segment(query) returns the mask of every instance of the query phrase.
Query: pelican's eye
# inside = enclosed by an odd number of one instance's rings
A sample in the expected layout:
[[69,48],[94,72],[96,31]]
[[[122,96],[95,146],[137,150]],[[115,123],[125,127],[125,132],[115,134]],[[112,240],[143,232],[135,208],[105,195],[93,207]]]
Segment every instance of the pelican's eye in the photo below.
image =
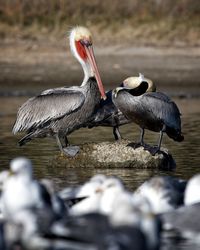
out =
[[80,42],[82,45],[88,47],[92,45],[92,42],[89,40],[85,39],[81,39]]

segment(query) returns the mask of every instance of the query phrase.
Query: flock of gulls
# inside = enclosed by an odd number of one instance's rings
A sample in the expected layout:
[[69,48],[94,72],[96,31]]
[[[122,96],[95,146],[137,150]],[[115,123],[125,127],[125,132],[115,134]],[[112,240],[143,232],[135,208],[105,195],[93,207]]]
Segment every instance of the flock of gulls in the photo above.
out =
[[[184,140],[181,130],[181,122],[179,109],[175,103],[166,95],[160,92],[156,92],[156,88],[152,81],[146,78],[141,74],[137,77],[130,77],[124,80],[118,88],[105,92],[97,66],[92,45],[92,37],[90,32],[87,28],[78,26],[72,29],[70,36],[70,47],[73,54],[82,66],[84,73],[84,78],[81,86],[63,87],[45,90],[39,95],[29,99],[19,108],[16,121],[13,128],[13,133],[25,131],[26,135],[18,142],[20,146],[26,143],[36,137],[40,138],[48,136],[54,136],[61,152],[69,156],[74,156],[80,151],[79,146],[70,146],[67,136],[74,131],[82,127],[86,127],[90,128],[98,126],[106,126],[113,127],[113,133],[116,140],[121,138],[119,130],[119,126],[132,122],[136,123],[141,129],[141,134],[139,143],[135,143],[134,148],[142,146],[154,156],[160,150],[163,133],[164,132],[171,138],[176,141],[180,142]],[[152,147],[144,143],[144,133],[145,129],[161,133],[156,147]]]
[[[19,156],[10,162],[10,171],[6,170],[0,173],[0,210],[1,214],[0,229],[0,249],[12,249],[87,250],[159,250],[162,243],[163,234],[173,231],[180,237],[191,238],[200,243],[200,222],[198,224],[200,204],[200,175],[193,176],[188,182],[168,176],[154,177],[145,182],[133,192],[127,190],[122,180],[114,176],[96,175],[82,185],[73,187],[67,187],[57,192],[51,180],[45,179],[39,181],[34,179],[31,160]],[[81,86],[64,87],[45,90],[39,95],[29,99],[19,108],[16,121],[13,128],[13,133],[25,131],[26,135],[19,141],[19,145],[23,145],[34,138],[42,138],[48,136],[54,136],[61,152],[72,157],[80,151],[79,147],[70,145],[67,136],[74,131],[82,127],[108,126],[113,128],[113,135],[116,140],[121,140],[119,126],[133,122],[141,128],[140,140],[134,147],[143,147],[154,155],[160,150],[163,132],[176,141],[181,142],[184,138],[181,131],[181,115],[177,106],[170,98],[161,92],[157,92],[154,83],[141,74],[137,77],[130,77],[126,79],[115,89],[105,92],[98,70],[93,50],[91,33],[86,27],[74,27],[70,34],[70,47],[73,54],[81,64],[84,72],[84,78]],[[144,133],[145,129],[161,133],[156,148],[144,143]]]
[[0,173],[0,185],[1,189],[0,204],[1,217],[0,224],[0,249],[12,249],[67,250],[158,250],[162,244],[163,238],[171,237],[172,231],[179,239],[188,238],[200,245],[200,225],[199,221],[200,199],[200,174],[194,176],[187,182],[181,179],[167,176],[156,176],[146,181],[133,192],[127,190],[121,179],[114,176],[107,176],[100,174],[94,176],[82,185],[66,187],[61,190],[56,192],[52,181],[47,179],[37,180],[33,177],[31,160],[23,157],[18,157],[11,161],[10,166],[10,171],[6,170]]

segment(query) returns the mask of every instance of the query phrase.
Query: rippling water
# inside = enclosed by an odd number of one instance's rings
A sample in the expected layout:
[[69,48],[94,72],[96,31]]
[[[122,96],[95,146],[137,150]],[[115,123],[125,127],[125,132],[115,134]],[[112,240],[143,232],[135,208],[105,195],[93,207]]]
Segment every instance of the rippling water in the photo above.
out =
[[[1,169],[7,168],[10,160],[17,156],[23,155],[28,157],[33,161],[35,174],[38,178],[47,177],[53,178],[58,188],[70,184],[82,183],[95,173],[103,173],[109,175],[117,175],[123,179],[127,186],[133,190],[138,185],[148,178],[156,174],[167,174],[176,176],[187,179],[199,171],[199,166],[200,144],[199,138],[200,130],[200,99],[175,99],[182,113],[182,128],[185,138],[184,142],[180,143],[175,142],[165,136],[163,142],[163,146],[168,148],[172,154],[177,164],[176,170],[172,172],[163,172],[159,170],[152,170],[140,169],[136,170],[130,169],[98,169],[94,167],[93,169],[78,169],[70,168],[66,158],[66,163],[61,163],[56,160],[59,155],[59,151],[55,141],[53,138],[38,139],[33,140],[25,146],[21,148],[17,146],[17,141],[22,135],[13,136],[11,132],[16,116],[17,108],[29,97],[1,97],[0,100],[1,104],[0,117],[0,165]],[[89,129],[80,129],[69,136],[69,139],[72,144],[77,144],[92,141],[113,141],[112,128],[99,127],[88,130]],[[120,130],[124,138],[132,138],[134,142],[139,136],[139,128],[133,124],[129,124],[120,128]],[[157,143],[158,134],[147,131],[145,137],[146,142],[153,144]]]
[[[53,138],[37,139],[33,140],[24,147],[18,147],[17,142],[21,136],[19,135],[15,136],[11,133],[12,127],[16,117],[17,108],[30,97],[0,97],[1,108],[0,111],[0,170],[8,168],[10,160],[17,156],[26,156],[32,160],[34,165],[34,172],[37,178],[52,178],[58,189],[68,185],[72,185],[82,183],[96,173],[102,173],[108,175],[116,175],[122,178],[126,185],[130,190],[134,190],[136,187],[147,179],[155,175],[171,175],[186,179],[199,172],[200,140],[200,99],[174,99],[180,108],[182,115],[182,128],[185,138],[184,142],[180,143],[174,142],[165,136],[163,142],[163,146],[168,148],[172,154],[177,164],[177,168],[170,172],[157,170],[135,169],[120,168],[120,169],[100,169],[94,168],[90,169],[80,168],[71,168],[67,161],[58,162],[58,157],[60,153],[54,139]],[[78,144],[92,141],[96,142],[101,141],[113,141],[112,129],[99,127],[92,129],[80,129],[69,136],[71,144]],[[167,240],[163,239],[162,246],[162,250],[167,250],[172,249],[181,250],[185,249],[189,250],[200,249],[190,241]],[[133,139],[133,141],[137,140],[139,136],[139,128],[133,124],[129,124],[120,128],[121,132],[124,138]],[[146,142],[153,144],[157,143],[158,134],[147,131],[145,137]]]

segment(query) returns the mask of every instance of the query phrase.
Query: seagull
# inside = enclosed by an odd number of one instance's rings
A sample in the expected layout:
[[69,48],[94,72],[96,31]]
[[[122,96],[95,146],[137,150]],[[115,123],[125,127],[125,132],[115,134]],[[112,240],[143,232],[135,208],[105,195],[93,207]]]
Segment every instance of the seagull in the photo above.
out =
[[152,250],[158,249],[160,242],[159,240],[160,236],[160,222],[158,218],[153,214],[151,206],[146,198],[142,197],[135,196],[131,193],[127,192],[122,192],[115,197],[112,208],[112,213],[109,214],[109,218],[114,228],[125,227],[132,228],[136,228],[140,230],[144,234],[147,247],[147,249]]
[[188,182],[185,190],[184,200],[184,204],[186,205],[189,205],[194,204],[200,202],[200,174],[198,174],[194,175]]
[[86,198],[87,198],[94,194],[98,188],[99,188],[106,178],[106,176],[102,174],[96,174],[83,184],[75,187],[67,187],[63,189],[58,192],[59,197],[65,201],[70,206],[71,206]]
[[46,209],[51,207],[51,201],[50,196],[44,187],[37,182],[37,181],[33,179],[32,170],[32,164],[30,160],[24,157],[19,157],[12,160],[10,164],[10,170],[12,175],[8,178],[6,180],[3,185],[2,200],[2,210],[4,218],[11,220],[15,220],[17,213],[21,213],[22,210],[31,209],[42,208]]
[[56,219],[60,219],[66,216],[68,212],[69,208],[64,202],[65,201],[61,198],[59,196],[56,192],[54,188],[54,186],[53,182],[49,179],[42,179],[40,182],[40,184],[44,185],[44,186],[47,190],[50,195],[51,199],[52,208],[54,213],[56,217]]
[[112,213],[113,205],[116,198],[118,196],[125,192],[126,192],[125,186],[124,185],[122,181],[118,178],[114,176],[111,176],[107,178],[101,186],[99,190],[97,191],[101,193],[100,206],[100,212],[106,215],[108,215]]
[[105,176],[104,175],[96,174],[98,175],[93,176],[90,180],[83,185],[81,186],[77,189],[75,198],[81,200],[71,207],[70,213],[73,214],[79,215],[89,213],[95,212],[99,212],[100,210],[100,203],[102,195],[101,188],[101,187],[106,180],[107,180]]
[[148,200],[152,207],[152,211],[157,214],[157,213],[161,213],[169,211],[174,209],[178,207],[183,204],[183,200],[184,192],[186,185],[186,181],[175,178],[168,176],[156,176],[146,181],[135,191],[134,195],[136,195],[144,197]]
[[200,208],[200,202],[191,205],[183,206],[177,209],[161,215],[161,219],[163,223],[163,228],[166,230],[175,230],[175,232],[177,232],[179,237],[182,236],[183,238],[192,239],[193,242],[198,242],[196,243],[200,244],[200,222],[199,224],[200,218],[200,212],[199,214]]

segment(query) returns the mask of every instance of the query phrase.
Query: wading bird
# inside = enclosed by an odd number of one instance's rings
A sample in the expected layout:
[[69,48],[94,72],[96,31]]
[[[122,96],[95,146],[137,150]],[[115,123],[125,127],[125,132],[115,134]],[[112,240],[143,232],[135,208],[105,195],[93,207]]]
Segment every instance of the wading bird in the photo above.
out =
[[[185,139],[181,133],[181,122],[180,115],[181,115],[177,106],[168,96],[160,92],[151,92],[136,96],[130,93],[130,89],[123,87],[119,87],[112,91],[112,98],[113,102],[117,108],[121,111],[126,118],[132,121],[140,126],[141,130],[141,136],[139,146],[145,146],[143,138],[144,136],[144,130],[146,129],[157,132],[160,132],[160,136],[159,141],[157,147],[152,147],[148,149],[152,155],[156,154],[160,149],[162,140],[163,132],[164,132],[171,138],[176,141],[180,142]],[[148,84],[143,80],[140,87],[146,89],[148,88]]]
[[[118,127],[129,123],[132,122],[131,120],[126,118],[120,110],[116,107],[112,101],[112,90],[106,92],[106,96],[107,96],[106,100],[101,100],[99,105],[96,109],[94,113],[89,122],[86,126],[89,128],[100,126],[113,127],[113,133],[115,140],[119,140],[122,138]],[[138,74],[140,75],[137,77],[130,77],[124,80],[122,84],[121,83],[121,87],[125,87],[129,89],[129,93],[133,94],[134,95],[140,95],[146,92],[154,92],[156,91],[156,87],[152,81],[150,79],[144,78],[142,74]],[[144,81],[147,82],[148,86],[147,90],[140,84]]]
[[82,66],[84,73],[84,78],[81,86],[65,87],[51,89],[43,91],[41,94],[28,100],[19,108],[16,121],[13,128],[13,132],[14,134],[21,131],[25,131],[28,134],[19,141],[20,146],[31,140],[33,138],[38,137],[55,136],[59,147],[62,152],[73,157],[79,150],[79,146],[69,146],[67,135],[68,135],[75,130],[80,128],[90,117],[93,113],[95,108],[100,101],[101,97],[105,99],[106,97],[102,82],[98,70],[93,52],[92,41],[92,37],[90,32],[87,28],[78,26],[78,27],[73,28],[70,34],[70,47],[73,54]]

